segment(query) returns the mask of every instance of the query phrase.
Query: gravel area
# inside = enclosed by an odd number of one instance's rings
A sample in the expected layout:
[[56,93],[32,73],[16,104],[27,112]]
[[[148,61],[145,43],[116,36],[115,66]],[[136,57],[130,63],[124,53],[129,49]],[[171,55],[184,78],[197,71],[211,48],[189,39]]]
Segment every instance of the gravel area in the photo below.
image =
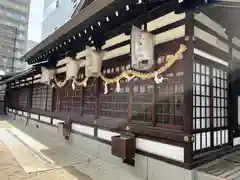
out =
[[3,180],[90,180],[90,178],[78,171],[73,167],[69,167],[58,169],[33,173],[29,174],[24,171],[7,147],[0,141],[0,179]]

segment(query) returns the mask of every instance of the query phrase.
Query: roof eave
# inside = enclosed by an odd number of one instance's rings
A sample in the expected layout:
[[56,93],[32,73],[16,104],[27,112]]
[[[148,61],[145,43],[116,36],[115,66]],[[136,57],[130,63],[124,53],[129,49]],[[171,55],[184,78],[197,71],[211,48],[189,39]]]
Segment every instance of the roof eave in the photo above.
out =
[[[52,34],[45,39],[31,50],[24,55],[21,59],[27,62],[32,58],[36,58],[36,55],[39,54],[44,51],[45,53],[52,46],[59,43],[64,41],[64,38],[68,37],[71,34],[77,33],[80,27],[81,29],[86,27],[89,22],[86,22],[88,20],[92,17],[94,16],[92,19],[93,22],[97,17],[95,16],[93,15],[100,14],[100,12],[102,16],[107,15],[108,11],[113,7],[111,6],[117,6],[126,1],[118,0],[95,0],[85,8],[78,14],[65,24]],[[101,11],[106,8],[109,7],[107,11]],[[85,25],[82,25],[85,21]],[[130,4],[131,0],[129,0]],[[81,27],[79,26],[81,24]]]

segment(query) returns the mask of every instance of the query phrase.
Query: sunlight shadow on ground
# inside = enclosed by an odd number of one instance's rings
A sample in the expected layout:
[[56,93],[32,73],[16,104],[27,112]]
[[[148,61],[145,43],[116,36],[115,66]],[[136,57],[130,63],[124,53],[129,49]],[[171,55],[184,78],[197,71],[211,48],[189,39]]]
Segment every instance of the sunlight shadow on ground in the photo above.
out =
[[[43,172],[61,169],[61,172],[65,171],[77,177],[78,173],[83,174],[76,170],[73,166],[75,164],[79,164],[84,162],[88,162],[96,158],[91,156],[76,149],[71,148],[64,140],[60,138],[56,130],[56,134],[52,132],[47,132],[46,129],[41,129],[41,124],[39,129],[35,127],[37,126],[30,125],[26,127],[24,121],[13,121],[15,120],[1,121],[0,119],[0,139],[4,140],[4,144],[9,148],[10,145],[11,147],[10,149],[15,158],[17,153],[18,158],[16,158],[18,161],[22,167],[25,166],[24,169],[28,169],[29,172]],[[87,175],[83,175],[87,177],[79,179],[89,179]],[[26,161],[21,164],[19,161]]]

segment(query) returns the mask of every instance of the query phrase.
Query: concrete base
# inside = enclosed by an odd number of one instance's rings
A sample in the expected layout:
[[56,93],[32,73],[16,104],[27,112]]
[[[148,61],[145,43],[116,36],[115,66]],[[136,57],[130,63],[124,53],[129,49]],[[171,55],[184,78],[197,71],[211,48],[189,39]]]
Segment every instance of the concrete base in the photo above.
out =
[[9,121],[12,125],[29,135],[43,144],[47,146],[51,146],[51,144],[57,141],[61,143],[71,147],[77,150],[82,151],[90,155],[89,161],[85,161],[81,163],[74,165],[75,167],[89,176],[94,180],[113,180],[113,176],[115,180],[157,180],[161,179],[166,180],[194,180],[195,170],[190,171],[155,159],[147,157],[142,155],[136,154],[135,159],[135,166],[130,166],[121,162],[123,160],[111,155],[111,146],[93,139],[87,138],[79,134],[71,134],[70,140],[66,140],[61,135],[57,128],[31,120],[30,119],[26,127],[25,124],[26,118],[16,118],[16,120],[11,120]]

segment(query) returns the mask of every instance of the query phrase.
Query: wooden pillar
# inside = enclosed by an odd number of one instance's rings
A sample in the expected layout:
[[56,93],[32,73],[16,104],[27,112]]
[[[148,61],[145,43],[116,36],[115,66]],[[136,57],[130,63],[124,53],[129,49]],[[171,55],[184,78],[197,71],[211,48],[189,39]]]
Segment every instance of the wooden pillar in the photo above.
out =
[[53,87],[52,90],[52,101],[51,108],[51,112],[54,112],[56,108],[56,87]]
[[[52,90],[52,95],[51,93],[52,98],[51,105],[51,110],[49,111],[54,112],[56,108],[56,94],[55,96],[56,92],[56,87],[53,87]],[[52,114],[51,119],[51,124],[53,124],[53,121],[54,117]]]
[[97,134],[98,128],[97,121],[95,121],[99,118],[100,114],[100,90],[101,86],[100,82],[101,84],[101,79],[99,78],[97,78],[96,81],[95,93],[96,97],[96,107],[95,107],[96,109],[94,123],[94,135],[95,137],[99,136]]
[[4,95],[3,99],[4,103],[3,101],[4,114],[7,115],[7,109],[8,105],[7,100],[8,96],[8,92],[10,88],[9,89],[10,84],[6,84],[5,87],[4,91]]
[[[157,94],[157,85],[154,81],[153,87],[153,91],[152,102],[153,107],[152,108],[152,122],[153,126],[156,126],[157,122],[156,110]],[[157,69],[158,69],[158,61],[156,53],[154,55],[154,70]]]
[[131,123],[132,115],[132,102],[133,92],[134,84],[133,80],[132,80],[128,82],[129,90],[129,95],[128,110],[128,123],[130,124]]
[[29,93],[28,108],[27,119],[25,123],[25,126],[27,126],[30,118],[32,105],[32,97],[34,85],[33,83],[34,79],[34,75],[32,75],[32,77]]
[[99,117],[100,113],[100,101],[99,100],[100,96],[99,98],[100,94],[100,78],[96,78],[96,82],[95,80],[96,85],[95,89],[96,101],[96,106],[95,119],[97,119]]
[[20,88],[20,84],[18,80],[16,83],[16,87],[18,90],[17,103],[17,109],[19,109],[19,98],[21,93]]
[[34,79],[34,76],[32,76],[31,85],[29,96],[29,112],[32,107],[32,97],[34,85],[34,81],[33,83]]
[[46,93],[45,106],[45,111],[47,111],[47,107],[48,95],[49,86],[47,85],[46,84],[47,88]]
[[83,108],[84,104],[84,88],[85,87],[81,86],[81,104],[80,115],[83,116],[83,112],[84,106]]
[[185,44],[187,48],[187,49],[184,53],[184,103],[183,107],[184,119],[184,131],[186,135],[184,139],[185,143],[184,150],[184,162],[188,164],[192,164],[193,160],[193,145],[192,141],[193,133],[193,73],[194,47],[193,41],[194,33],[194,13],[192,12],[186,12],[186,18],[185,39]]
[[227,77],[228,85],[228,120],[228,139],[229,145],[233,146],[233,135],[234,127],[237,127],[237,119],[235,119],[233,114],[234,112],[233,108],[234,109],[237,109],[237,107],[233,107],[232,109],[232,106],[236,105],[232,99],[233,98],[237,98],[232,96],[232,88],[231,90],[232,84],[232,72],[234,68],[233,67],[233,54],[232,41],[233,37],[231,31],[232,30],[227,29],[228,41],[229,50],[229,54],[228,63],[229,63],[228,70],[228,79]]

